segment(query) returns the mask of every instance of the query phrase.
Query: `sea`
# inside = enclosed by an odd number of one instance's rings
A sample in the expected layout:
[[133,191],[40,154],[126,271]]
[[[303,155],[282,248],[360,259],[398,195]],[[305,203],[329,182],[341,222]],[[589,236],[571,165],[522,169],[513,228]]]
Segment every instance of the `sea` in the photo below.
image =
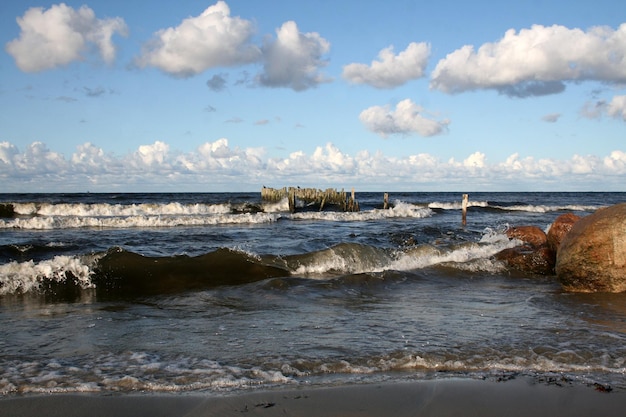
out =
[[499,251],[522,244],[505,236],[507,227],[533,225],[547,231],[555,218],[567,212],[584,217],[605,206],[626,201],[626,193],[470,192],[465,225],[462,221],[462,193],[424,192],[389,192],[390,208],[383,209],[383,192],[356,192],[360,212],[344,212],[330,206],[322,208],[298,200],[292,213],[287,201],[263,202],[260,193],[142,193],[0,194],[0,396],[52,393],[232,393],[279,388],[313,387],[456,378],[503,380],[520,377],[547,384],[583,384],[607,390],[626,390],[626,294],[585,294],[564,292],[555,276],[531,275],[510,269],[494,257]]

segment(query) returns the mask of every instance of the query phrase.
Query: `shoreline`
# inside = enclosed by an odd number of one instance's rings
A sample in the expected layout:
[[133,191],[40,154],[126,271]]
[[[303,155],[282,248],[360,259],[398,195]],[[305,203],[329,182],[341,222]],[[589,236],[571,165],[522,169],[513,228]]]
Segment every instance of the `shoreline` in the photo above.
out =
[[612,416],[621,414],[626,406],[626,391],[603,392],[590,386],[544,384],[524,378],[500,382],[487,380],[453,379],[323,387],[308,387],[221,394],[203,393],[63,394],[40,394],[0,397],[0,416],[24,417],[37,416],[58,417],[89,416],[115,417],[168,416],[202,417],[243,415],[248,416],[411,416],[515,416],[552,417],[556,415],[579,415]]

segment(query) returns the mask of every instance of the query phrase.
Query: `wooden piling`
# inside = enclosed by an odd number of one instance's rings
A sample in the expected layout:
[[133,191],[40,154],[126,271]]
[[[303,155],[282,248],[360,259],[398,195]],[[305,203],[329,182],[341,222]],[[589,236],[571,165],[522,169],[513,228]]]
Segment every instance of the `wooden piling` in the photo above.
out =
[[300,200],[307,205],[314,204],[318,204],[320,211],[329,205],[337,206],[343,211],[359,211],[358,203],[355,198],[355,192],[352,188],[352,193],[349,199],[344,190],[339,191],[329,188],[324,191],[312,188],[288,187],[284,187],[281,189],[275,189],[263,186],[261,190],[261,197],[263,201],[278,202],[286,198],[288,198],[289,210],[294,213],[296,209],[296,200]]
[[383,209],[385,209],[385,210],[389,208],[388,199],[388,193],[384,193],[383,198]]
[[296,194],[294,189],[290,187],[288,195],[288,202],[289,210],[291,213],[295,213],[296,205]]
[[466,219],[468,202],[468,198],[469,198],[468,194],[463,194],[462,199],[462,225],[465,226],[466,224]]

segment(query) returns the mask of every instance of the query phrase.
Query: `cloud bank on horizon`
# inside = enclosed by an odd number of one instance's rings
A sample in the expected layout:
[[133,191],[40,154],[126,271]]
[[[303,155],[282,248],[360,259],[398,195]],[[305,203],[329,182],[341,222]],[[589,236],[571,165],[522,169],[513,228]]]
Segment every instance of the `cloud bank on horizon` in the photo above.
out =
[[513,154],[500,163],[489,163],[484,153],[476,152],[459,161],[452,158],[444,162],[429,154],[414,154],[399,158],[363,151],[354,156],[344,153],[332,143],[319,146],[309,156],[303,152],[294,152],[285,158],[268,158],[262,148],[232,148],[226,138],[214,141],[205,143],[187,154],[171,150],[168,144],[161,142],[141,146],[135,151],[122,157],[110,154],[90,143],[83,144],[68,158],[47,148],[45,144],[37,141],[21,152],[9,142],[0,142],[0,163],[9,168],[8,175],[35,192],[50,191],[50,184],[62,183],[77,191],[107,190],[114,191],[137,187],[147,191],[198,191],[198,184],[211,184],[215,191],[231,191],[233,182],[243,178],[248,182],[250,191],[262,184],[283,184],[287,181],[304,186],[317,187],[323,184],[345,187],[360,185],[370,191],[388,190],[393,184],[411,184],[398,186],[394,191],[412,190],[416,187],[423,190],[439,191],[443,180],[447,185],[444,190],[466,190],[468,182],[472,182],[472,190],[508,191],[513,183],[520,190],[532,189],[537,180],[543,185],[542,189],[569,191],[570,187],[563,188],[562,178],[566,177],[584,187],[590,187],[597,181],[607,185],[606,190],[620,190],[626,170],[626,152],[614,151],[604,157],[575,155],[570,160],[537,159]]
[[[458,115],[441,106],[462,95],[495,92],[504,100],[530,100],[558,96],[585,83],[590,85],[586,100],[580,102],[577,119],[613,124],[613,131],[626,130],[626,25],[578,27],[533,24],[529,27],[509,29],[496,41],[462,45],[442,55],[436,40],[413,39],[401,45],[368,48],[371,59],[360,62],[338,62],[339,70],[330,65],[342,57],[333,53],[332,38],[315,31],[302,31],[296,20],[286,20],[276,26],[273,34],[260,35],[257,21],[233,15],[226,1],[218,1],[197,15],[184,18],[138,41],[140,45],[122,72],[115,68],[122,41],[131,37],[133,26],[122,17],[97,17],[95,11],[85,4],[75,8],[64,3],[29,8],[16,18],[19,36],[5,41],[5,50],[23,76],[104,65],[110,73],[121,72],[125,78],[153,69],[180,83],[216,71],[203,85],[215,96],[240,86],[256,96],[280,91],[282,109],[298,106],[288,104],[289,90],[295,97],[327,87],[336,95],[370,87],[372,92],[362,100],[362,108],[350,116],[361,124],[352,142],[370,132],[385,144],[414,137],[447,142],[440,151],[455,145],[449,141]],[[600,183],[606,190],[625,190],[626,158],[623,141],[614,141],[603,154],[575,153],[569,158],[534,157],[531,150],[509,152],[498,162],[491,162],[483,150],[467,151],[462,158],[405,150],[398,155],[325,140],[307,152],[275,143],[252,146],[230,146],[231,139],[204,140],[192,150],[173,149],[167,140],[140,139],[144,142],[121,156],[87,141],[77,144],[71,156],[51,149],[38,138],[20,149],[9,136],[12,132],[0,130],[0,176],[12,191],[136,189],[196,189],[198,183],[212,184],[215,188],[228,189],[234,184],[248,183],[252,189],[260,183],[278,185],[297,184],[313,186],[353,185],[373,189],[466,189],[469,180],[475,189],[596,189]],[[538,119],[546,125],[559,125],[565,117],[561,111],[545,111]],[[252,124],[258,129],[279,125],[283,117],[258,116]],[[82,87],[84,96],[95,98],[115,92],[104,87]],[[232,115],[224,123],[240,126],[245,119]],[[219,107],[205,103],[203,113],[217,113]],[[78,99],[61,95],[55,100],[70,103]],[[285,146],[286,155],[271,154],[272,150]],[[500,142],[493,143],[481,146],[497,147]],[[600,99],[598,85],[604,90]]]

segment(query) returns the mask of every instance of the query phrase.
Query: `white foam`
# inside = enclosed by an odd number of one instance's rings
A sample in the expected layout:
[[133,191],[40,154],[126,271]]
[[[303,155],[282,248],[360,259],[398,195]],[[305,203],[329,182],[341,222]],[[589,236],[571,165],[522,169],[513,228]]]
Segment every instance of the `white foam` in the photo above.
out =
[[92,288],[93,286],[91,279],[92,272],[89,266],[80,259],[76,257],[62,256],[57,256],[52,259],[43,261],[36,263],[34,261],[20,262],[12,262],[0,265],[0,295],[19,293],[25,293],[40,288],[40,285],[46,281],[58,282],[62,282],[69,278],[68,274],[83,288]]
[[545,205],[513,205],[509,206],[491,206],[492,208],[499,209],[507,211],[521,211],[539,213],[544,213],[558,211],[572,211],[593,212],[602,207],[602,206],[569,205],[556,206]]
[[277,203],[263,205],[264,212],[232,214],[230,204],[179,204],[181,203],[116,205],[106,204],[54,204],[16,203],[15,212],[22,217],[11,219],[0,219],[0,229],[48,230],[74,228],[118,228],[151,227],[202,226],[225,224],[257,224],[274,222],[283,217],[300,220],[353,221],[379,220],[389,218],[421,218],[430,217],[433,213],[431,209],[397,201],[392,208],[386,210],[376,209],[356,212],[311,211],[289,214],[287,200],[285,199]]
[[183,204],[176,202],[172,203],[158,204],[145,203],[125,205],[119,204],[108,204],[104,203],[88,204],[79,203],[73,204],[67,204],[63,203],[55,204],[43,203],[39,204],[35,203],[14,203],[14,212],[19,215],[57,216],[94,217],[144,216],[173,215],[199,215],[222,214],[230,213],[231,209],[230,204]]
[[114,392],[135,392],[139,391],[160,392],[181,392],[186,391],[238,389],[269,384],[288,384],[296,382],[293,378],[285,376],[280,369],[264,369],[258,366],[242,367],[223,365],[215,361],[204,359],[200,360],[183,357],[166,360],[158,356],[139,352],[125,352],[118,355],[109,354],[96,357],[83,365],[71,366],[42,361],[19,362],[11,361],[0,364],[0,394],[4,395],[17,392],[24,393]]
[[493,259],[492,256],[505,249],[521,245],[520,241],[514,239],[510,240],[505,234],[487,229],[480,242],[470,242],[450,247],[437,247],[429,245],[422,245],[403,250],[387,251],[364,245],[341,245],[310,254],[304,257],[298,257],[296,265],[292,266],[294,275],[312,276],[330,274],[378,273],[390,270],[405,271],[421,269],[437,265],[447,265],[456,269],[474,272],[500,272],[505,268],[502,263]]
[[264,203],[263,206],[263,211],[267,213],[271,213],[288,212],[289,210],[289,206],[288,199],[284,198],[278,202],[274,203]]
[[298,260],[298,265],[293,273],[297,275],[322,275],[330,273],[336,274],[374,272],[379,272],[384,270],[386,266],[392,261],[392,257],[384,251],[370,246],[354,244],[349,245],[341,245],[310,254],[307,256]]
[[[432,209],[455,210],[462,210],[462,201],[455,201],[453,202],[432,202],[427,206]],[[487,207],[489,206],[488,202],[484,201],[468,201],[467,207]]]
[[55,216],[49,217],[44,216],[27,218],[20,218],[5,220],[0,220],[0,229],[19,229],[44,230],[74,228],[119,228],[152,227],[200,226],[226,224],[253,224],[268,223],[276,221],[282,216],[277,213],[246,213],[242,214],[183,215],[140,215],[112,217]]
[[406,270],[421,269],[432,266],[442,264],[454,264],[455,268],[473,271],[490,271],[495,272],[501,270],[502,266],[498,263],[491,260],[490,257],[505,249],[518,246],[519,242],[515,240],[509,240],[505,235],[490,231],[485,234],[480,242],[475,243],[471,242],[450,248],[431,248],[428,250],[423,246],[417,247],[404,252],[400,252],[398,258],[388,266],[388,269],[401,270]]
[[424,218],[432,216],[433,212],[428,208],[420,207],[405,203],[397,203],[394,207],[386,210],[380,209],[376,209],[357,212],[343,212],[321,211],[299,212],[290,215],[294,219],[307,220],[346,221],[344,222],[360,221],[379,220],[389,218]]
[[568,372],[581,375],[597,372],[624,376],[626,372],[621,363],[615,360],[604,363],[595,359],[591,362],[577,354],[573,362],[568,356],[573,355],[569,350],[544,354],[527,355],[523,352],[486,349],[471,355],[460,355],[453,352],[427,351],[397,352],[387,355],[358,359],[325,360],[304,365],[297,359],[284,363],[243,366],[225,365],[213,360],[184,357],[164,358],[157,355],[140,352],[127,352],[97,356],[81,365],[71,365],[54,361],[37,361],[21,362],[13,360],[5,361],[0,364],[0,395],[15,393],[127,392],[190,392],[206,390],[221,391],[279,384],[283,385],[298,384],[301,378],[311,379],[316,376],[336,375],[340,378],[351,379],[353,375],[365,375],[376,378],[376,374],[397,371],[454,372],[485,374],[491,372],[553,373]]

